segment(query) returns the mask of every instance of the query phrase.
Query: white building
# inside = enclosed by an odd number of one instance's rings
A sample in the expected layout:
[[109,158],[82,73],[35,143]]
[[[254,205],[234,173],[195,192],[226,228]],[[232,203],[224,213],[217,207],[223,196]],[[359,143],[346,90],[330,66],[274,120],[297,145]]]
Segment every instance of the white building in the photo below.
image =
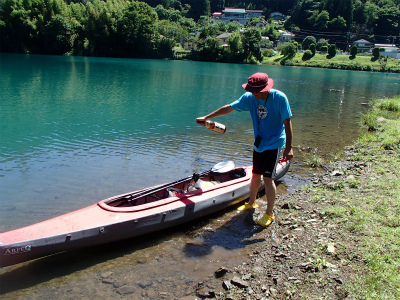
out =
[[292,33],[287,31],[278,30],[281,34],[280,33],[279,39],[276,43],[276,46],[278,46],[283,43],[288,42],[294,39],[295,38],[295,34]]
[[250,18],[255,17],[261,17],[263,12],[262,10],[246,10],[242,8],[231,8],[227,7],[221,12],[214,12],[213,15],[214,20],[218,22],[223,22],[227,23],[236,21],[242,24],[242,25],[246,25],[247,22]]
[[395,46],[397,45],[391,44],[375,44],[374,46],[376,47],[385,49],[384,51],[380,52],[380,55],[385,56],[392,58],[400,59],[400,55],[399,48]]
[[353,45],[357,46],[358,50],[359,53],[370,52],[372,45],[372,43],[364,39],[360,39],[360,40],[355,41],[354,40]]

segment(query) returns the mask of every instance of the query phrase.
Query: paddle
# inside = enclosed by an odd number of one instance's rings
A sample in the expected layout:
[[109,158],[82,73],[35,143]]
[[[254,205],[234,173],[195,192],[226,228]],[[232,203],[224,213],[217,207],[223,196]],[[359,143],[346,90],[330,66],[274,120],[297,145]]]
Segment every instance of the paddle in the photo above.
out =
[[213,173],[225,173],[235,168],[235,165],[233,161],[225,161],[218,163],[210,170],[197,174],[172,182],[160,186],[148,188],[129,195],[129,196],[134,198],[128,200],[128,201],[132,201],[137,199],[140,197],[144,197],[158,192],[166,188],[171,187],[180,183],[182,183],[192,178],[196,175],[196,177],[200,177],[207,174],[208,173],[212,172]]

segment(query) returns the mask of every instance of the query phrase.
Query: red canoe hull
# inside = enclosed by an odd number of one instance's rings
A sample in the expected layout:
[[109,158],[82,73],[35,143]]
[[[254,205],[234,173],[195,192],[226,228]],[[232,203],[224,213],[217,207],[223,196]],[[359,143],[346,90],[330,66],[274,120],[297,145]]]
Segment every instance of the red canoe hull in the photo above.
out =
[[116,196],[79,210],[22,228],[0,234],[0,268],[56,253],[84,247],[99,245],[138,236],[177,225],[211,214],[238,203],[249,197],[251,173],[251,167],[247,167],[243,177],[213,185],[206,189],[200,189],[159,201],[138,206],[126,207],[113,207],[106,205],[112,200],[132,193]]

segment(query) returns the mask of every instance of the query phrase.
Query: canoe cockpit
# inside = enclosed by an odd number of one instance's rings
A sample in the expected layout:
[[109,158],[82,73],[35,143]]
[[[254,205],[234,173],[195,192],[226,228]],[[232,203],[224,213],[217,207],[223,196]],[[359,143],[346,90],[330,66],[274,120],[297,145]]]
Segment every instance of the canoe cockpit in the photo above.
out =
[[209,190],[212,190],[216,188],[221,184],[241,178],[246,177],[247,174],[245,168],[236,168],[225,173],[218,173],[210,172],[200,175],[195,173],[192,177],[161,185],[118,196],[98,203],[101,207],[110,209],[111,208],[129,208],[142,206],[145,204],[153,203],[158,201],[162,201],[174,197],[183,198]]

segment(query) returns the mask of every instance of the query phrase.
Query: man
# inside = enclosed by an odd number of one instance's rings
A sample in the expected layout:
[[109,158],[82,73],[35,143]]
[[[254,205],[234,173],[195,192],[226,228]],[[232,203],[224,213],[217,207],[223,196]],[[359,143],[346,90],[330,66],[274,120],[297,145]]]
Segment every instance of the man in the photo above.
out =
[[247,92],[238,99],[230,104],[225,105],[205,116],[197,118],[196,122],[201,125],[205,126],[206,120],[231,113],[233,111],[249,111],[251,115],[253,123],[255,141],[253,148],[253,171],[250,187],[250,197],[248,202],[237,209],[240,210],[245,210],[259,207],[255,202],[261,182],[261,175],[264,178],[265,192],[267,199],[267,208],[265,213],[262,218],[257,221],[258,224],[264,227],[268,226],[274,221],[275,217],[273,209],[275,200],[276,186],[273,178],[278,160],[283,148],[283,158],[289,160],[293,158],[292,141],[292,137],[293,133],[291,119],[292,116],[288,100],[285,94],[277,90],[272,89],[274,82],[266,73],[256,73],[248,78],[248,82],[242,85]]

